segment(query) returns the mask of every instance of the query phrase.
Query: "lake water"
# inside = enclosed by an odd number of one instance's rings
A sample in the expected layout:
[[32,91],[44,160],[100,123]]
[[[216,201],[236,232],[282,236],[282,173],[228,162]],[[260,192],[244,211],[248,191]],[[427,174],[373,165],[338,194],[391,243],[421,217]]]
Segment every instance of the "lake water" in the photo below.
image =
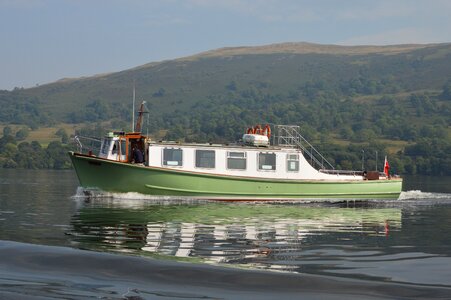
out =
[[0,170],[0,299],[46,299],[51,298],[74,299],[98,298],[105,299],[291,299],[295,298],[312,299],[451,299],[451,177],[409,177],[405,179],[404,191],[399,200],[331,203],[258,204],[197,202],[185,203],[173,198],[159,199],[134,194],[85,196],[77,187],[78,181],[73,171]]

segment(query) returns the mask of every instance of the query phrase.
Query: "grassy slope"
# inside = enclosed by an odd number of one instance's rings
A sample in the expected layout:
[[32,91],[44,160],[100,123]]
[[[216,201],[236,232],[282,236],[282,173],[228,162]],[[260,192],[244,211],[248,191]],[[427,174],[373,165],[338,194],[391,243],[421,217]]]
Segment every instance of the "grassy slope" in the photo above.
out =
[[[60,123],[56,125],[51,127],[41,127],[35,130],[30,130],[28,136],[23,140],[27,142],[38,141],[43,147],[47,147],[48,144],[53,141],[61,141],[61,137],[60,137],[55,134],[59,129],[63,128],[69,136],[74,134],[76,129],[82,128],[83,124],[74,124]],[[20,125],[8,125],[12,129],[13,135],[24,126]],[[0,133],[3,132],[3,129],[6,125],[0,125]]]
[[[58,120],[63,121],[66,114],[96,99],[113,103],[130,102],[133,80],[136,82],[137,97],[149,101],[158,111],[165,112],[173,110],[176,106],[182,109],[188,108],[198,101],[203,101],[211,95],[224,94],[226,85],[235,80],[241,87],[251,86],[264,87],[272,94],[282,94],[289,90],[295,90],[305,82],[321,80],[335,85],[340,81],[349,80],[363,74],[372,78],[397,77],[407,90],[430,89],[440,89],[445,78],[449,78],[451,72],[449,67],[451,48],[450,44],[434,45],[415,45],[374,47],[351,47],[295,43],[257,47],[228,48],[211,51],[190,57],[150,64],[116,73],[76,79],[68,79],[20,91],[29,97],[34,96],[40,99],[45,110]],[[153,96],[162,87],[165,91],[164,97]]]
[[[213,97],[224,95],[227,102],[228,85],[235,83],[238,90],[254,88],[274,96],[282,101],[291,92],[299,91],[308,82],[320,82],[334,87],[362,76],[376,80],[395,80],[402,90],[392,95],[401,100],[414,92],[438,93],[445,82],[451,78],[451,44],[375,46],[352,46],[319,45],[304,43],[287,43],[257,47],[240,47],[219,49],[184,58],[148,64],[132,69],[120,72],[76,79],[68,79],[17,92],[30,99],[39,99],[41,108],[47,112],[58,122],[66,122],[68,113],[78,110],[93,100],[102,100],[109,103],[131,103],[132,85],[135,80],[138,99],[144,99],[149,102],[152,110],[161,114],[169,114],[176,109],[189,112],[196,103],[201,105]],[[54,132],[63,125],[56,125],[55,127],[32,132],[28,139],[36,139],[45,143],[55,139]],[[373,95],[349,95],[355,102],[366,103],[381,98],[381,94]],[[425,122],[425,118],[412,117],[412,122]],[[159,89],[164,89],[164,96],[154,96]],[[73,133],[73,126],[65,125],[68,134]],[[393,141],[394,150],[404,144]]]

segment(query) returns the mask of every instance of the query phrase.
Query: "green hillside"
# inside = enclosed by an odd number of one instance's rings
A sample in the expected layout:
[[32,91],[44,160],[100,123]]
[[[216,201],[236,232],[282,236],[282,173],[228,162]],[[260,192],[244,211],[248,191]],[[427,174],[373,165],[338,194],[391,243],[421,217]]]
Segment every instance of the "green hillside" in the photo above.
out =
[[160,138],[205,141],[229,141],[238,139],[246,127],[259,123],[290,124],[302,125],[304,135],[313,140],[328,157],[334,158],[338,167],[359,167],[361,149],[367,149],[369,168],[374,162],[373,152],[396,154],[395,166],[400,173],[449,174],[451,169],[450,146],[451,98],[451,44],[377,46],[352,46],[319,45],[304,43],[289,43],[266,46],[227,48],[210,51],[190,57],[149,64],[120,72],[76,79],[67,79],[34,88],[0,92],[0,124],[24,124],[33,128],[64,123],[97,123],[111,121],[110,125],[116,129],[128,129],[131,118],[132,87],[135,83],[137,99],[146,101],[150,112],[146,125],[152,134]]

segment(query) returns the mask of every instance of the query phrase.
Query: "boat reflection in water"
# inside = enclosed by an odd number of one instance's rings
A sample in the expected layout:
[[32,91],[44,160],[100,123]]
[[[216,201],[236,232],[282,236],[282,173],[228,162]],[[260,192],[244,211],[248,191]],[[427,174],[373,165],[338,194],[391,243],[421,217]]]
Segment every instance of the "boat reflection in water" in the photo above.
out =
[[255,268],[274,269],[299,272],[306,272],[310,268],[318,268],[326,262],[354,253],[373,255],[377,250],[370,251],[371,247],[389,239],[391,233],[399,231],[401,226],[401,208],[350,208],[315,204],[311,206],[296,204],[253,204],[239,203],[235,204],[209,203],[174,204],[174,201],[159,203],[151,201],[100,198],[86,200],[72,218],[72,230],[68,233],[76,247],[98,251],[119,252],[127,252],[132,254],[170,257],[197,262],[236,264]]

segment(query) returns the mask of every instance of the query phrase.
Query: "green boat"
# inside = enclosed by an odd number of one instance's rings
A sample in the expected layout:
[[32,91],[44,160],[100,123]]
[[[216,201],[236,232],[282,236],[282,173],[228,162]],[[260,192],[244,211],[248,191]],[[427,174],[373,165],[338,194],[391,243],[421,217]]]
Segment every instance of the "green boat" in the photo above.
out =
[[95,155],[86,149],[79,140],[79,151],[69,153],[81,186],[87,190],[100,190],[105,192],[120,193],[134,192],[153,196],[167,196],[230,201],[281,201],[301,199],[398,199],[402,188],[402,179],[388,176],[388,172],[335,170],[331,164],[303,138],[299,131],[299,127],[282,125],[249,128],[240,141],[234,144],[208,144],[153,141],[140,133],[140,127],[138,122],[134,133],[112,132],[102,139],[99,152]]

